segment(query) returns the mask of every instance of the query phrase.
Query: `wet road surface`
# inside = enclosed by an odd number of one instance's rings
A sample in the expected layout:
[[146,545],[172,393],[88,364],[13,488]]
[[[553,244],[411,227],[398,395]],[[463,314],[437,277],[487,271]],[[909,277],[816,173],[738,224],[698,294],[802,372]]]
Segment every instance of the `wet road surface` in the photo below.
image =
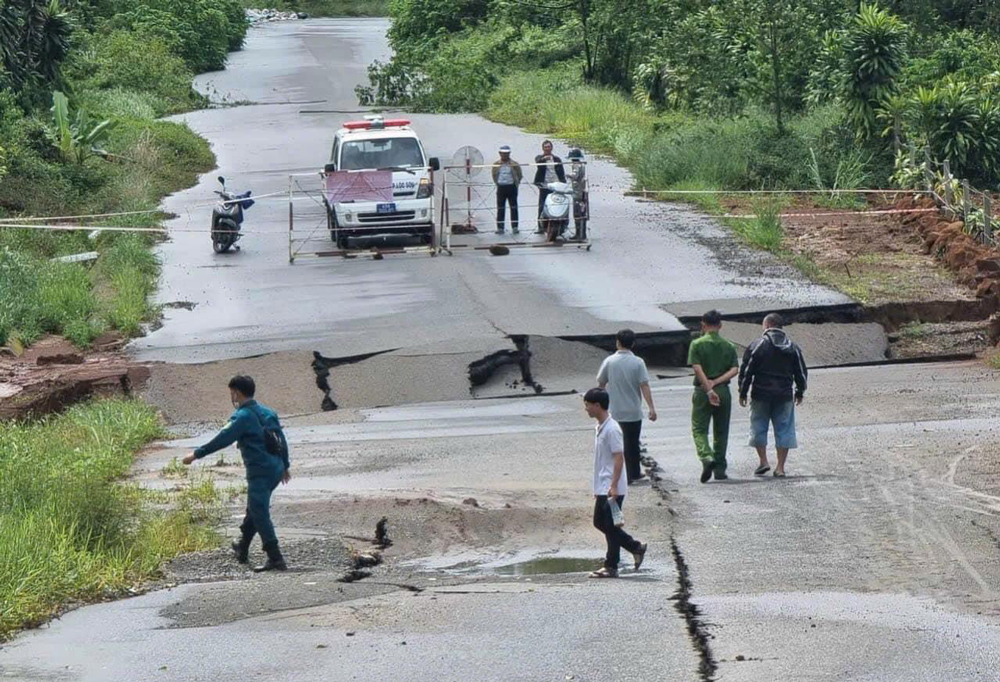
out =
[[[847,301],[842,295],[810,283],[775,259],[740,248],[714,221],[679,205],[658,205],[621,196],[631,185],[629,174],[603,159],[591,158],[588,170],[591,185],[593,249],[515,249],[505,258],[459,248],[454,257],[388,256],[383,261],[330,259],[288,261],[288,206],[285,197],[265,198],[247,212],[241,253],[214,255],[208,234],[177,232],[159,249],[164,265],[159,301],[195,303],[194,309],[168,309],[164,326],[132,344],[140,359],[191,362],[236,358],[284,350],[314,350],[336,357],[464,338],[503,338],[506,334],[569,335],[608,333],[626,325],[645,330],[680,329],[674,314],[689,314],[715,304],[729,312]],[[231,189],[251,189],[258,195],[287,191],[290,173],[317,172],[328,159],[334,133],[343,121],[360,117],[359,111],[353,87],[364,81],[367,64],[387,54],[384,20],[348,20],[276,23],[251,31],[245,51],[233,55],[229,70],[199,77],[197,86],[217,100],[256,103],[194,112],[178,117],[210,141],[218,159],[219,170],[205,175],[197,186],[166,199],[163,208],[179,216],[168,225],[175,230],[208,228],[217,174],[226,175]],[[498,145],[508,143],[522,162],[532,159],[543,138],[470,115],[410,115],[429,153],[447,161],[461,145],[476,145],[490,161]],[[297,237],[315,233],[314,251],[332,248],[316,196],[296,199]],[[482,234],[455,238],[456,243],[487,245],[495,240],[487,220]],[[534,192],[525,186],[521,204],[534,203]],[[527,243],[536,239],[528,224],[519,238]],[[316,187],[316,180],[301,178],[302,187]],[[557,152],[565,156],[566,144],[558,143]]]
[[[537,558],[600,559],[601,539],[590,526],[588,486],[592,430],[576,396],[421,404],[289,419],[296,478],[276,494],[276,523],[291,552],[306,538],[333,537],[362,548],[376,520],[385,514],[395,543],[371,578],[343,585],[336,566],[310,566],[282,575],[192,585],[79,611],[0,650],[4,680],[133,680],[306,679],[575,680],[883,680],[889,682],[994,680],[1000,640],[1000,562],[998,558],[1000,475],[993,408],[1000,396],[995,378],[975,363],[816,371],[798,419],[801,449],[791,455],[786,481],[751,476],[757,458],[742,442],[748,428],[747,411],[736,408],[732,429],[729,482],[701,485],[688,427],[690,388],[688,378],[653,382],[660,419],[643,430],[661,482],[632,489],[625,508],[630,529],[652,547],[642,570],[616,582],[588,581],[581,573],[501,576],[499,568]],[[713,675],[700,673],[703,658],[688,633],[688,620],[675,610],[679,564],[672,543],[688,572],[690,599],[699,612],[695,629],[706,637]],[[156,486],[163,466],[200,438],[167,443],[138,463],[138,481]],[[212,469],[221,481],[239,481],[240,469]]]
[[[995,375],[977,363],[817,371],[798,417],[801,448],[790,458],[788,480],[752,477],[757,458],[743,444],[747,412],[736,407],[730,442],[731,482],[701,485],[689,430],[690,378],[654,381],[659,420],[643,433],[662,480],[636,488],[625,504],[629,527],[652,548],[643,569],[616,582],[588,581],[582,573],[498,576],[496,568],[541,557],[599,560],[602,540],[590,525],[589,475],[593,432],[576,395],[427,403],[287,418],[296,478],[276,494],[275,522],[291,556],[317,540],[363,547],[377,520],[387,515],[395,543],[371,578],[341,584],[343,551],[282,575],[229,577],[198,556],[184,558],[202,583],[79,610],[0,649],[0,680],[273,680],[611,680],[885,680],[995,680],[1000,638],[1000,449],[996,444],[995,408],[1000,395]],[[288,266],[283,234],[246,236],[242,253],[215,257],[206,236],[180,233],[162,248],[165,263],[162,299],[195,301],[194,310],[172,310],[164,327],[135,345],[142,357],[190,362],[283,350],[320,350],[332,356],[406,345],[434,344],[459,336],[465,345],[518,332],[552,335],[612,330],[625,320],[641,328],[671,329],[674,314],[691,314],[712,301],[732,310],[842,300],[734,247],[713,222],[679,207],[637,203],[605,194],[607,206],[629,217],[599,230],[594,252],[516,252],[505,259],[467,253],[451,258],[391,258],[378,262],[321,261]],[[381,21],[274,24],[254,33],[232,72],[208,77],[237,98],[265,102],[326,98],[323,108],[346,102],[365,62],[384,53]],[[304,105],[265,105],[196,112],[185,117],[213,141],[223,174],[259,193],[280,189],[291,173],[323,162],[338,115],[299,115]],[[486,150],[500,137],[528,157],[539,139],[471,117],[414,117],[430,147],[447,156],[460,130]],[[167,200],[179,226],[205,226],[214,172],[197,188]],[[153,487],[168,485],[160,470],[202,437],[168,443],[139,462],[136,480]],[[264,201],[250,212],[246,229],[280,230],[285,206]],[[629,179],[609,164],[594,164],[591,179],[624,190]],[[697,617],[677,612],[683,568]],[[221,482],[241,482],[238,466],[210,469]]]

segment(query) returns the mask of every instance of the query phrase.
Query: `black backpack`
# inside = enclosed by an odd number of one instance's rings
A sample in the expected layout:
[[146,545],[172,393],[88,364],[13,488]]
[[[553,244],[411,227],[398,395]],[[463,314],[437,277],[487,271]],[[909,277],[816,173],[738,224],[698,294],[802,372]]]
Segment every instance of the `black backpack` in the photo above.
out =
[[288,462],[289,453],[288,444],[282,429],[280,426],[270,426],[266,424],[259,413],[254,412],[263,430],[263,439],[266,451],[271,455],[279,458],[284,462]]

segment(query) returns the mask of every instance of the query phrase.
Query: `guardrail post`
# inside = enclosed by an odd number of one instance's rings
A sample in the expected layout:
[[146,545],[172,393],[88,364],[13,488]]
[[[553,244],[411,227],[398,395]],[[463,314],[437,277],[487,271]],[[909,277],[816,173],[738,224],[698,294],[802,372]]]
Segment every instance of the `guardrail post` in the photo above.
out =
[[933,173],[929,151],[925,147],[924,152],[924,175],[927,194],[934,196]]
[[963,222],[967,224],[970,211],[970,187],[968,181],[963,179],[962,182],[962,198],[963,218]]
[[947,208],[951,209],[952,207],[954,198],[952,184],[952,177],[950,167],[950,162],[946,159],[943,163],[943,167],[945,187],[945,201]]
[[991,198],[988,193],[984,193],[984,234],[985,240],[989,243],[993,242],[992,225],[992,217]]

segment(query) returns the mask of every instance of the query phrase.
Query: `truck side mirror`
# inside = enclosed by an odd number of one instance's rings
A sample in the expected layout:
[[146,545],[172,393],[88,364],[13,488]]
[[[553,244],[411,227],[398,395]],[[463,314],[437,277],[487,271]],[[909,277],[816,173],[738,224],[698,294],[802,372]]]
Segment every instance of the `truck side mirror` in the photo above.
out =
[[336,164],[331,162],[324,165],[324,173],[332,173],[336,171]]
[[437,157],[433,157],[429,159],[429,166],[431,170],[436,172],[440,170],[440,162]]

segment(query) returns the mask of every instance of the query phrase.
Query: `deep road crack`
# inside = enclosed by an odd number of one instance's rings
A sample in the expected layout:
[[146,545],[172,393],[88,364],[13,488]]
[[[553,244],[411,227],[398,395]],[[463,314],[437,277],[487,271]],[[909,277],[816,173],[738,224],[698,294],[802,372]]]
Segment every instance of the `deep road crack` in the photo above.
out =
[[675,537],[671,537],[671,547],[677,571],[678,590],[673,597],[675,609],[681,614],[685,621],[690,639],[700,659],[699,672],[702,682],[713,682],[718,667],[713,655],[709,641],[712,637],[708,633],[702,620],[699,608],[691,601],[692,593],[692,585],[689,568]]

